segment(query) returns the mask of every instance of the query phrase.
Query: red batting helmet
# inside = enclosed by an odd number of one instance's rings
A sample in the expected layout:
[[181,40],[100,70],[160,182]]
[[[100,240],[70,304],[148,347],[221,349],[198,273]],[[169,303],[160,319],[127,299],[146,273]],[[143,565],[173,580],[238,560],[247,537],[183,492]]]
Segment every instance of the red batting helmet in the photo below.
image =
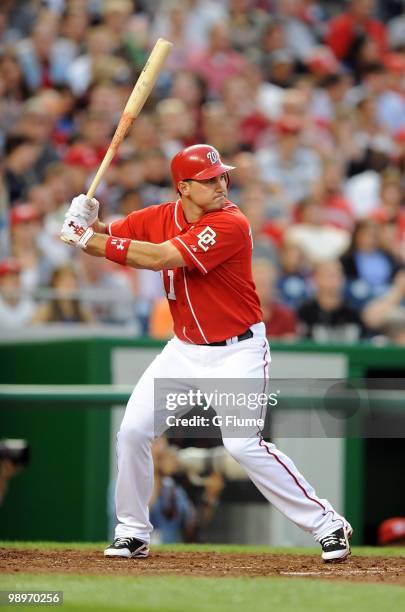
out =
[[218,152],[214,147],[204,144],[198,144],[186,148],[175,155],[171,163],[171,169],[173,181],[176,189],[178,188],[178,182],[189,179],[200,180],[206,180],[220,175],[234,169],[234,166],[224,165]]

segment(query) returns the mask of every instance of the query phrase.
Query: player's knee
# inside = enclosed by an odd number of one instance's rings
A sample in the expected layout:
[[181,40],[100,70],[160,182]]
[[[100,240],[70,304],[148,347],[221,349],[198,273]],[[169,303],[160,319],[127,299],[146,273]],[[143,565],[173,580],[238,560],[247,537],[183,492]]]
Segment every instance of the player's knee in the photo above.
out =
[[241,438],[223,438],[223,443],[226,449],[236,461],[242,461],[246,453],[246,440]]
[[150,442],[152,438],[146,430],[138,425],[130,425],[132,424],[125,425],[123,424],[119,430],[117,438],[120,445],[139,445],[146,442]]

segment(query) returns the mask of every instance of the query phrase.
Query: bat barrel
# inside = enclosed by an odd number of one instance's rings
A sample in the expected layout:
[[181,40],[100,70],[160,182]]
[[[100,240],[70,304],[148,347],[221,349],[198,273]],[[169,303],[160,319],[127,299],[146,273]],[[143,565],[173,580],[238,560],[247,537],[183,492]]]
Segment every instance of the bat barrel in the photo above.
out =
[[164,63],[172,47],[172,43],[160,37],[154,47],[145,65],[129,98],[125,107],[124,112],[129,114],[134,118],[138,115],[145,102],[156,82],[162,69]]
[[109,147],[101,164],[87,192],[87,197],[92,198],[102,178],[135,119],[139,114],[156,82],[162,69],[164,63],[172,47],[172,43],[160,37],[154,47],[139,77],[127,102]]

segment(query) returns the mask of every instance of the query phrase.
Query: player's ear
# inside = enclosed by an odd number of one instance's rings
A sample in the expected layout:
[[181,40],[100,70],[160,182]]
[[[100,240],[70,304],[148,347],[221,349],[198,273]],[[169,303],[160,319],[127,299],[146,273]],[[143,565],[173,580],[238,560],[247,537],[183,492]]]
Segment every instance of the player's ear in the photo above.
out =
[[189,183],[185,181],[180,181],[178,184],[178,190],[181,196],[184,195],[186,196],[189,195],[190,187]]

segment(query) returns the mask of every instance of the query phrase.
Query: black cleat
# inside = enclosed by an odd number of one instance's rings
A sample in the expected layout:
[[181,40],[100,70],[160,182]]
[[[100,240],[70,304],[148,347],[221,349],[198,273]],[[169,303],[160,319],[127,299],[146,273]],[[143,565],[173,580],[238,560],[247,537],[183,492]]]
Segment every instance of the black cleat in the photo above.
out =
[[149,548],[146,543],[133,537],[117,537],[110,546],[107,547],[104,552],[104,556],[111,557],[140,558],[146,558],[149,554]]
[[349,539],[351,538],[353,531],[351,526],[346,522],[343,527],[328,535],[321,539],[320,543],[322,547],[322,559],[326,562],[335,562],[344,560],[351,554]]

